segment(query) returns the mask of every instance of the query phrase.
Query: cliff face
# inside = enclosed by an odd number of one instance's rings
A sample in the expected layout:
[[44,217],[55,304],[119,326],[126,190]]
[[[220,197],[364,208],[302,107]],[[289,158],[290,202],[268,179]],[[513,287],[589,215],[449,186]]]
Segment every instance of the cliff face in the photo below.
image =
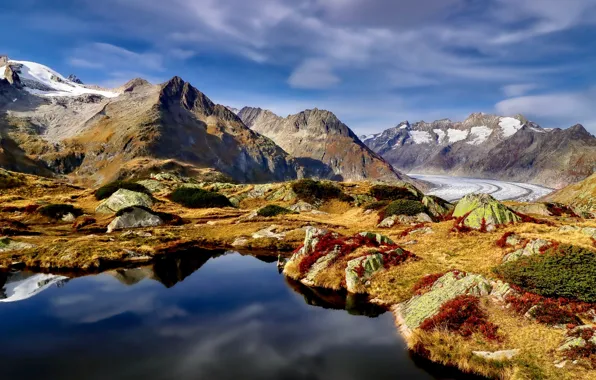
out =
[[306,176],[347,181],[370,180],[392,181],[399,180],[410,180],[408,177],[394,169],[384,159],[364,145],[354,133],[331,112],[317,109],[304,111],[286,118],[279,117],[270,111],[257,108],[244,107],[238,114],[245,124],[255,131],[268,137],[287,152],[296,158],[304,168]]

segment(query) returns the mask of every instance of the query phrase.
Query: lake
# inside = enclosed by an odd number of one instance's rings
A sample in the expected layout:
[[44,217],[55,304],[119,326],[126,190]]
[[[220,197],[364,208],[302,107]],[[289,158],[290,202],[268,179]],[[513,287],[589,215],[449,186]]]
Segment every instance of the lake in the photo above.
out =
[[198,251],[184,256],[162,259],[149,266],[118,270],[76,278],[65,276],[22,272],[0,273],[0,350],[2,379],[34,380],[104,379],[117,380],[146,379],[150,380],[219,379],[459,379],[470,378],[443,367],[434,365],[409,353],[397,332],[391,314],[352,296],[346,300],[345,294],[308,288],[286,279],[279,273],[273,260],[220,251]]

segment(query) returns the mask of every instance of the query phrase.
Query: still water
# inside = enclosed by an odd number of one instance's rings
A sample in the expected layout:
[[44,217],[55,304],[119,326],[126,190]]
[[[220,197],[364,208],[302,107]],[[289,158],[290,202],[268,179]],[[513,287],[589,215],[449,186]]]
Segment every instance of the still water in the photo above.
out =
[[136,379],[159,380],[212,379],[355,379],[464,379],[461,375],[412,356],[397,333],[391,315],[373,306],[341,294],[309,289],[285,279],[270,260],[232,253],[214,252],[197,252],[180,257],[164,259],[146,267],[112,271],[97,275],[75,278],[23,272],[0,273],[0,378],[4,380]]

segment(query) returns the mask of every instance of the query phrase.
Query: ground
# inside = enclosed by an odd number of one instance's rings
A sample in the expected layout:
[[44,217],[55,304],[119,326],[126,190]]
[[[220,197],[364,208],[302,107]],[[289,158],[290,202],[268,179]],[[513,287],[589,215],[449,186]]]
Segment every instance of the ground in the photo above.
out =
[[[580,230],[560,231],[562,226],[596,227],[596,221],[570,217],[535,216],[548,224],[528,222],[504,226],[490,232],[453,232],[454,220],[426,224],[432,233],[403,234],[413,226],[398,223],[391,228],[377,228],[379,220],[377,212],[337,199],[322,202],[316,210],[270,217],[254,216],[255,211],[271,203],[288,208],[297,202],[289,184],[268,185],[216,185],[219,191],[235,201],[237,207],[202,209],[188,209],[168,200],[170,182],[164,182],[163,191],[154,194],[153,211],[177,215],[182,218],[182,223],[106,233],[106,227],[116,216],[94,212],[99,203],[94,196],[95,189],[74,186],[65,181],[4,172],[17,178],[6,188],[0,188],[0,235],[12,235],[8,238],[15,242],[31,244],[32,248],[17,250],[0,250],[0,268],[23,267],[55,271],[97,271],[151,261],[155,257],[198,246],[223,248],[289,258],[302,243],[308,226],[327,229],[348,237],[366,231],[384,234],[400,246],[414,254],[417,258],[374,273],[366,287],[371,300],[389,307],[411,299],[413,285],[426,275],[455,269],[496,279],[493,270],[512,247],[500,247],[495,243],[507,232],[515,233],[525,240],[538,238],[594,249],[594,241]],[[499,326],[500,342],[490,342],[477,335],[467,338],[445,331],[416,331],[406,339],[412,349],[419,349],[434,361],[458,366],[463,369],[495,377],[525,379],[586,379],[596,377],[596,372],[581,365],[568,364],[561,369],[553,365],[558,358],[557,349],[565,337],[565,329],[544,325],[516,314],[503,302],[483,297],[482,306],[488,311],[489,321]],[[53,220],[38,214],[32,205],[58,204],[71,204],[85,213],[74,221]],[[472,356],[471,351],[495,351],[519,348],[520,354],[508,363],[491,363]],[[336,265],[320,276],[321,282],[314,285],[332,288],[341,287],[344,270]],[[340,184],[343,191],[358,199],[365,199],[371,185],[367,183]],[[244,195],[251,191],[256,195],[249,198]]]

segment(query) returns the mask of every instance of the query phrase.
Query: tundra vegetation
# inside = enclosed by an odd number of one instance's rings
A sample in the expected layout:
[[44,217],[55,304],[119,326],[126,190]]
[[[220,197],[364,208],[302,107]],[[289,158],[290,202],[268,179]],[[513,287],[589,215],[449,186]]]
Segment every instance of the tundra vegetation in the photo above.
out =
[[[0,171],[0,268],[25,267],[48,270],[95,271],[145,262],[194,247],[217,247],[278,257],[288,281],[304,286],[347,291],[368,297],[370,301],[392,311],[409,347],[436,362],[493,378],[514,379],[588,379],[596,377],[594,321],[596,317],[595,254],[596,222],[586,209],[574,213],[575,207],[559,203],[526,209],[540,211],[541,215],[527,215],[516,211],[519,203],[497,201],[488,196],[470,197],[456,206],[423,194],[409,184],[375,185],[366,182],[338,183],[307,180],[270,184],[247,185],[211,182],[200,183],[169,174],[139,180],[148,186],[136,187],[134,182],[115,182],[101,190],[74,186],[66,181]],[[391,227],[379,227],[379,214],[400,216]],[[116,195],[119,190],[140,193],[142,198]],[[119,207],[96,212],[102,202]],[[151,194],[151,204],[141,202],[147,194]],[[422,222],[410,216],[428,214]]]

